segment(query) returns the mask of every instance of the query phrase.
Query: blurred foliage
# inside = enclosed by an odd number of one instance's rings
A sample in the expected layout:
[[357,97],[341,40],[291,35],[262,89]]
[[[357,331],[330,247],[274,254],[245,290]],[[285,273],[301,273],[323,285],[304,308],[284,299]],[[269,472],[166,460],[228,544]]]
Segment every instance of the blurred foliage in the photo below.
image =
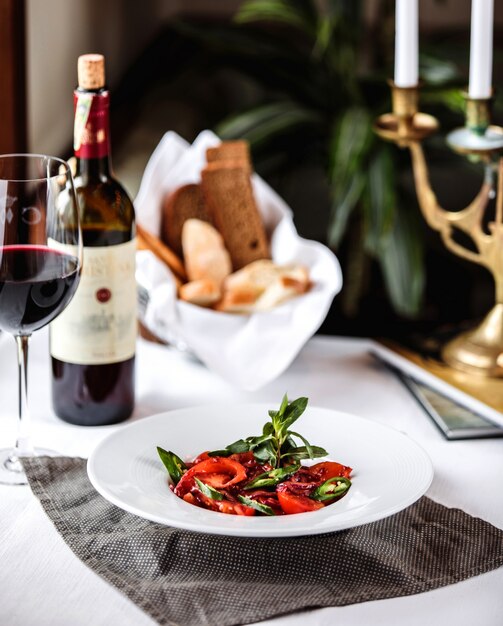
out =
[[[225,119],[215,129],[223,139],[243,138],[249,141],[256,160],[263,157],[274,163],[298,162],[300,151],[306,160],[319,160],[325,169],[331,196],[331,206],[327,242],[336,250],[345,249],[343,304],[347,314],[355,314],[365,285],[369,266],[374,260],[380,266],[389,299],[396,313],[413,318],[420,312],[425,285],[425,275],[421,218],[414,201],[408,197],[400,174],[411,169],[407,153],[385,143],[373,134],[372,125],[376,116],[390,109],[389,89],[385,79],[392,74],[394,18],[394,1],[380,0],[373,19],[363,18],[364,0],[245,0],[230,25],[199,25],[186,22],[178,25],[184,34],[196,38],[222,63],[246,76],[262,87],[262,101]],[[454,54],[446,54],[445,50],[426,47],[421,43],[420,73],[425,82],[421,99],[445,124],[462,123],[463,100],[459,90],[461,83]]]

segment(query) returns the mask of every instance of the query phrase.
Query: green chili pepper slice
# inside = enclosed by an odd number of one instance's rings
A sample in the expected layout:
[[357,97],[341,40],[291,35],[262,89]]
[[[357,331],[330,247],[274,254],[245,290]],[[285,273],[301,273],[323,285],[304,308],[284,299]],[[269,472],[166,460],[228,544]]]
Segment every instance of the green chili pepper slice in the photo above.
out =
[[221,501],[225,498],[220,492],[208,485],[204,483],[196,477],[193,477],[200,491],[206,496],[213,500]]
[[351,482],[348,478],[342,477],[332,477],[316,488],[310,496],[312,499],[320,501],[328,501],[340,497],[346,493],[351,486]]
[[259,475],[250,482],[245,485],[244,489],[248,490],[257,488],[274,486],[280,483],[300,469],[300,464],[292,464],[282,468],[274,469]]
[[238,500],[243,504],[258,511],[259,512],[269,516],[274,516],[275,514],[274,510],[270,507],[268,505],[262,504],[255,500],[251,498],[244,496],[238,496]]

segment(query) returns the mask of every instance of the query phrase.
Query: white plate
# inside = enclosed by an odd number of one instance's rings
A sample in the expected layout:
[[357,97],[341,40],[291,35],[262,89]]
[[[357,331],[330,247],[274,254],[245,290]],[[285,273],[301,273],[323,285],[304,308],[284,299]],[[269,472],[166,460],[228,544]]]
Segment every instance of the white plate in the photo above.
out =
[[156,446],[171,450],[188,461],[204,450],[219,449],[240,438],[260,434],[261,428],[268,419],[269,405],[245,404],[246,405],[197,407],[163,413],[126,426],[108,436],[92,453],[88,462],[88,475],[95,489],[109,501],[123,509],[144,518],[166,525],[212,534],[252,537],[279,537],[309,535],[341,530],[382,519],[411,505],[428,489],[433,477],[432,464],[425,452],[406,435],[372,421],[332,410],[309,407],[294,427],[313,444],[325,447],[331,459],[353,467],[352,486],[347,495],[338,502],[314,512],[276,517],[247,517],[228,515],[202,509],[187,503],[173,494],[168,487],[168,475],[157,455]]

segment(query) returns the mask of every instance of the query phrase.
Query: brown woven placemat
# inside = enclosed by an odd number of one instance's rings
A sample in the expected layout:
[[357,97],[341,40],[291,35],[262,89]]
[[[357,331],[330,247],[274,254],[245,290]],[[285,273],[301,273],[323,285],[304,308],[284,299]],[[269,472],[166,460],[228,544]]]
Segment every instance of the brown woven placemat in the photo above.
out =
[[23,461],[31,488],[67,544],[85,564],[124,593],[160,624],[183,626],[207,625],[224,626],[251,623],[307,608],[337,606],[419,593],[457,582],[501,566],[503,562],[503,532],[490,524],[456,509],[449,509],[425,497],[400,513],[378,522],[335,533],[297,538],[265,539],[212,536],[159,525],[130,514],[109,503],[95,491],[87,477],[85,460],[65,457],[55,458],[42,457]]

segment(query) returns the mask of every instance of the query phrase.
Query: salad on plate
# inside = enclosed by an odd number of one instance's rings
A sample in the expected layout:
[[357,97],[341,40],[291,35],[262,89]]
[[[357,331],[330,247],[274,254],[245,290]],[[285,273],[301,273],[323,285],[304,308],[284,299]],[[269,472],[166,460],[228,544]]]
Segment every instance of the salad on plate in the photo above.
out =
[[313,463],[315,459],[326,457],[328,453],[324,448],[313,445],[303,436],[290,428],[304,412],[309,398],[302,397],[290,402],[285,394],[278,410],[269,410],[269,421],[263,425],[262,434],[237,440],[223,449],[203,452],[190,462],[185,462],[173,452],[157,447],[158,454],[171,479],[169,488],[187,503],[209,510],[227,514],[247,516],[278,516],[315,511],[335,503],[347,493],[351,486],[351,467],[329,460]]

